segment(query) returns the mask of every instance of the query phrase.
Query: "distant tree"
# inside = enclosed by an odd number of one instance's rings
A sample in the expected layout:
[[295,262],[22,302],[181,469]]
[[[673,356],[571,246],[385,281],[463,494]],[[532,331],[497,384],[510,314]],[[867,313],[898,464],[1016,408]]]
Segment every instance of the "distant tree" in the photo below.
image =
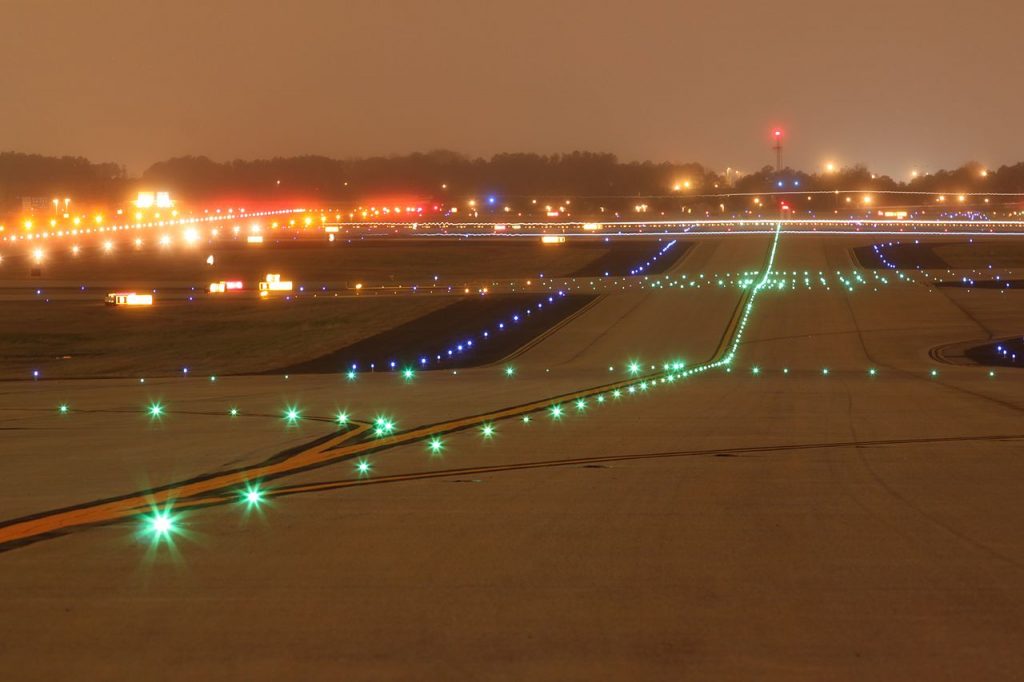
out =
[[93,202],[103,202],[126,191],[128,179],[124,167],[114,163],[92,163],[83,157],[51,157],[13,152],[2,152],[0,156],[0,205],[7,211],[20,209],[21,199],[25,197],[62,198],[66,197]]

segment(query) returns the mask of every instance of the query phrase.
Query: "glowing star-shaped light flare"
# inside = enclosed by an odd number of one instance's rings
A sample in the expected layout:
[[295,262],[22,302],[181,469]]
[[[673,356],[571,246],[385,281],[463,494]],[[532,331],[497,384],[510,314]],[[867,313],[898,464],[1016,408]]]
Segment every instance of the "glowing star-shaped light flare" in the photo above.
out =
[[285,410],[284,416],[285,420],[290,424],[294,424],[300,419],[301,415],[298,409],[293,407],[290,407]]
[[428,449],[432,455],[438,455],[443,451],[444,447],[443,440],[439,437],[435,436],[430,439],[427,444]]
[[346,376],[347,380],[352,381],[356,380],[357,374],[355,370],[349,370],[346,374]]
[[641,367],[638,361],[630,361],[627,367],[629,374],[636,376],[641,371]]
[[368,476],[371,472],[372,466],[369,461],[363,459],[356,462],[356,470],[359,476],[362,477]]
[[402,377],[406,382],[410,381],[414,378],[415,374],[414,370],[411,368],[405,368],[402,372]]
[[67,414],[69,411],[69,406],[65,403],[63,403],[58,406],[58,412],[61,414]]
[[484,439],[492,439],[495,433],[495,426],[491,423],[486,423],[481,426],[480,432]]
[[250,507],[257,507],[265,501],[265,494],[258,484],[249,484],[241,493],[242,501],[246,503]]
[[561,405],[552,405],[549,411],[552,419],[556,420],[560,420],[563,415],[563,409]]
[[154,402],[149,405],[147,412],[151,419],[156,419],[162,417],[164,414],[164,408],[159,402]]
[[581,412],[585,410],[587,406],[586,400],[583,398],[578,398],[575,403],[577,410]]
[[349,420],[349,415],[344,411],[339,411],[336,416],[336,421],[340,426],[344,426],[348,424]]
[[229,411],[229,416],[234,417],[238,416],[239,412],[238,408],[236,407],[232,407]]
[[511,365],[507,365],[504,370],[505,377],[511,377],[515,375],[516,369]]
[[381,437],[392,434],[395,430],[395,425],[394,421],[383,416],[378,416],[374,422],[374,433],[376,437]]

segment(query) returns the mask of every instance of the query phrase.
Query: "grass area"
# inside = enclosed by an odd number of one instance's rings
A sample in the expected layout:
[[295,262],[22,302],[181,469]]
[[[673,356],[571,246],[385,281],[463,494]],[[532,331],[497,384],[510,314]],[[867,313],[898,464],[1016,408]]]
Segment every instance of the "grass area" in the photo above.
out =
[[1003,268],[1024,267],[1024,244],[1013,242],[1007,240],[995,241],[979,240],[972,243],[952,243],[936,244],[931,247],[936,254],[953,268],[986,268],[990,265],[995,268]]
[[[151,286],[163,282],[183,282],[204,287],[208,282],[223,279],[244,279],[252,285],[268,272],[279,272],[287,279],[312,285],[322,281],[373,284],[425,284],[437,276],[440,283],[456,285],[481,278],[507,278],[567,275],[610,253],[612,245],[598,240],[580,240],[558,245],[544,245],[533,239],[374,239],[335,242],[303,240],[269,243],[255,247],[229,241],[192,247],[176,246],[162,248],[156,245],[156,235],[149,234],[142,248],[135,248],[129,238],[122,237],[109,254],[97,248],[85,248],[76,256],[71,255],[70,244],[47,244],[40,277],[30,278],[31,264],[25,253],[5,254],[0,269],[1,283],[49,281],[65,281],[73,283],[108,282],[121,288]],[[214,255],[214,266],[206,263],[207,256]],[[657,245],[650,241],[646,248],[653,252]]]
[[262,301],[254,300],[204,300],[193,302],[166,302],[148,309],[114,308],[91,302],[5,302],[0,320],[0,378],[28,379],[35,368],[46,378],[108,376],[152,376],[180,374],[184,366],[195,376],[255,372],[322,355],[455,302],[455,297],[413,297],[331,298]]

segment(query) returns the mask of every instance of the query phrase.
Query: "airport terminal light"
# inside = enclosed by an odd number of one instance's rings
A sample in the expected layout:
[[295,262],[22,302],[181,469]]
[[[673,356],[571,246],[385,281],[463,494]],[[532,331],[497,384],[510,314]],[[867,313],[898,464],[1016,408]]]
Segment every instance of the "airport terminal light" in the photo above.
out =
[[106,305],[131,307],[144,306],[152,306],[154,301],[153,294],[138,294],[134,292],[115,292],[107,294],[105,301]]
[[244,288],[244,283],[239,280],[232,280],[226,281],[211,282],[208,289],[209,293],[221,293],[242,291]]
[[268,273],[263,281],[259,282],[259,291],[261,297],[266,297],[272,292],[284,292],[293,290],[293,281],[281,281],[281,275],[277,273]]

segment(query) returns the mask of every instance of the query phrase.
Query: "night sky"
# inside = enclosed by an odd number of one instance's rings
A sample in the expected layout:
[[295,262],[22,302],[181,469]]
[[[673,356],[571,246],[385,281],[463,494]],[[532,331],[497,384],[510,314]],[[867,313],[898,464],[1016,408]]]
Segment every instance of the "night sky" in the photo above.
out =
[[626,160],[693,161],[751,171],[773,162],[768,139],[772,125],[786,128],[786,163],[812,171],[830,159],[845,165],[860,162],[897,177],[974,160],[993,166],[1024,160],[1024,60],[1019,33],[1024,22],[1024,1],[1005,0],[971,2],[739,0],[719,2],[668,0],[591,1],[322,0],[0,0],[0,94],[0,150],[85,155],[96,161],[120,161],[136,172],[164,157],[202,153],[218,160],[312,153],[341,157],[402,153],[444,148],[479,156],[502,151],[564,152],[576,149],[613,152]]

